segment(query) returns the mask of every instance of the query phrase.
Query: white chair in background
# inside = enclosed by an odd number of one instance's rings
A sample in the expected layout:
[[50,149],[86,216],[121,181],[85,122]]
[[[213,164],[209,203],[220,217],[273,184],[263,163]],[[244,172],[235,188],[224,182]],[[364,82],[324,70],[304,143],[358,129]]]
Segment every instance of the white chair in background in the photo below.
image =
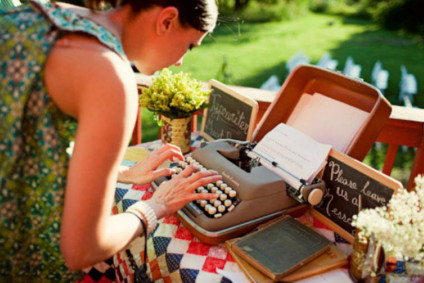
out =
[[380,61],[377,61],[374,65],[372,70],[371,79],[372,84],[376,87],[381,91],[383,92],[387,89],[388,85],[389,72],[386,70],[382,68],[382,65]]
[[345,64],[343,71],[344,74],[352,78],[360,78],[361,70],[362,68],[359,64],[355,64],[352,57],[349,56],[346,61]]
[[273,91],[277,91],[281,88],[281,84],[280,83],[277,75],[273,75],[267,79],[260,87],[260,89],[268,90]]
[[334,70],[336,70],[337,64],[338,66],[338,61],[334,59],[332,59],[330,54],[327,52],[321,57],[317,64],[317,66],[327,69]]
[[297,66],[301,64],[309,64],[310,60],[310,58],[301,50],[300,50],[289,59],[286,64],[286,67],[289,73]]
[[373,67],[371,75],[372,82],[374,82],[378,75],[378,74],[382,69],[382,65],[380,61],[376,61],[376,62]]
[[405,106],[410,107],[412,107],[413,103],[414,96],[417,92],[418,91],[417,86],[417,82],[415,76],[412,74],[408,73],[406,68],[403,64],[401,67],[401,76],[400,87],[399,100],[403,102]]

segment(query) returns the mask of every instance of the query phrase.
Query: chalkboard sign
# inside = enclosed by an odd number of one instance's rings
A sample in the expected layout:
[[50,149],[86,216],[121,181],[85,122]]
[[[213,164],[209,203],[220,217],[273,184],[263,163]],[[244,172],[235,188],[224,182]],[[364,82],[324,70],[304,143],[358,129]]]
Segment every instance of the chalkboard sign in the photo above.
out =
[[356,228],[351,225],[353,215],[358,214],[360,208],[371,208],[387,205],[393,194],[397,190],[402,187],[401,183],[378,171],[356,160],[334,150],[332,150],[328,158],[322,177],[326,184],[327,192],[322,201],[312,209],[318,213],[312,213],[348,241],[352,243]]
[[208,85],[212,90],[208,101],[213,105],[206,109],[202,124],[201,132],[201,136],[208,140],[223,139],[227,138],[245,141],[250,139],[255,125],[256,117],[258,110],[258,103],[254,100],[238,93],[229,87],[215,80],[211,80]]

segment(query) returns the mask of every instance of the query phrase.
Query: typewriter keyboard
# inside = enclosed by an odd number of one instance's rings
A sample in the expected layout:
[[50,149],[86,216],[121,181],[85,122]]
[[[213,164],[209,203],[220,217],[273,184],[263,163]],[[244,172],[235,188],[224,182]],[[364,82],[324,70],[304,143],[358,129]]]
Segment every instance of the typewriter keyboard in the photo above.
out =
[[[199,209],[204,212],[205,215],[211,218],[219,218],[228,213],[232,211],[240,201],[237,198],[237,192],[223,181],[219,180],[214,183],[210,183],[205,186],[201,186],[196,189],[196,193],[214,193],[218,195],[218,198],[209,200],[198,200],[192,203]],[[171,176],[174,177],[181,173],[188,165],[194,165],[198,170],[203,171],[208,170],[201,164],[190,156],[184,161],[180,161],[177,163],[172,163],[171,168],[175,169],[176,173]]]

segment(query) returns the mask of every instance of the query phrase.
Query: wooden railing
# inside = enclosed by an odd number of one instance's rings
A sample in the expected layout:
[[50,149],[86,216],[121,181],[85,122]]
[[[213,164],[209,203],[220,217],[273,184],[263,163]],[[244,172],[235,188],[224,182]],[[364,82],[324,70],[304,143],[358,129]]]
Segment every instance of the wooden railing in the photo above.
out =
[[410,190],[415,187],[414,178],[419,174],[424,173],[424,109],[396,106],[392,106],[392,112],[389,119],[380,133],[376,141],[388,144],[388,151],[387,151],[383,169],[384,174],[391,175],[397,153],[400,146],[405,146],[412,147],[416,149],[415,155],[412,166],[407,185],[407,189]]
[[[416,151],[406,189],[410,190],[415,187],[414,178],[419,174],[424,174],[424,109],[396,106],[392,106],[392,112],[389,119],[377,138],[376,142],[388,144],[388,147],[382,172],[388,175],[391,175],[395,160],[400,146],[415,147]],[[259,105],[259,110],[257,118],[258,123],[277,94],[274,92],[246,87],[234,86],[230,86],[240,93],[256,100]],[[134,130],[132,144],[137,144],[142,142],[141,118],[139,111],[136,124]],[[141,76],[137,78],[138,84],[143,85],[149,84],[148,79]],[[194,117],[192,126],[193,130],[197,129],[196,117]]]

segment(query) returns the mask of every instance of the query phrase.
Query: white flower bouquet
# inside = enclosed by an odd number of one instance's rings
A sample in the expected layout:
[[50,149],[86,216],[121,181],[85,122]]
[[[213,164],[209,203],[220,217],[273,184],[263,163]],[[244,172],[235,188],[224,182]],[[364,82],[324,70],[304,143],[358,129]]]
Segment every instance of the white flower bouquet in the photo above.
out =
[[416,186],[415,191],[409,192],[405,189],[395,194],[389,202],[387,207],[379,207],[372,209],[363,209],[359,214],[354,216],[352,225],[358,228],[360,231],[358,235],[360,240],[364,242],[372,235],[377,242],[382,245],[386,254],[405,260],[411,259],[412,260],[423,261],[424,257],[424,176],[418,176],[415,180]]

